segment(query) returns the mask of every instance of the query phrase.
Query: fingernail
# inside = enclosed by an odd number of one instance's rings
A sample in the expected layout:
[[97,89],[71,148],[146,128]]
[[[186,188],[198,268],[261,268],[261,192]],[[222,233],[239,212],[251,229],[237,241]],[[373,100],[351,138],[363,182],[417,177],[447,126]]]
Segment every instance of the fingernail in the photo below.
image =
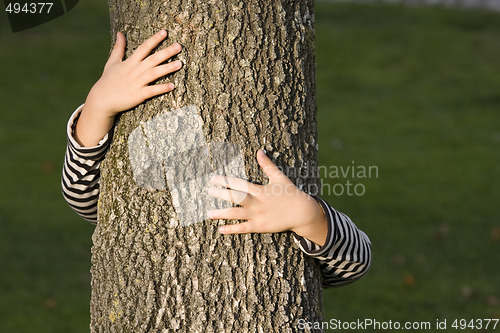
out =
[[207,191],[209,195],[213,195],[214,191],[215,191],[213,187],[208,188],[208,191]]
[[215,212],[212,210],[211,210],[207,212],[207,216],[211,219],[215,216]]
[[220,226],[222,227],[218,227],[220,228],[218,229],[220,233],[224,234],[226,232],[226,228],[224,226]]
[[175,51],[180,51],[182,50],[182,46],[178,43],[174,43],[173,46]]
[[167,34],[165,30],[160,30],[159,33],[160,35],[165,36]]

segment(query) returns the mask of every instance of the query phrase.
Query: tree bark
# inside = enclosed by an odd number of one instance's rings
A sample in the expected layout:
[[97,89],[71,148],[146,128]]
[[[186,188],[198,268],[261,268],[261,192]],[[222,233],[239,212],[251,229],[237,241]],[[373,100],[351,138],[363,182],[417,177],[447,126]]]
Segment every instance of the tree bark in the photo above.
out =
[[[200,128],[207,143],[217,142],[234,143],[239,147],[244,163],[244,172],[251,182],[266,183],[255,157],[257,149],[263,148],[271,158],[300,188],[318,188],[314,61],[314,20],[313,1],[255,0],[200,1],[186,0],[156,1],[109,0],[112,36],[121,30],[127,36],[127,57],[146,39],[163,28],[170,34],[160,48],[177,41],[183,45],[183,51],[178,57],[186,64],[182,70],[165,79],[175,82],[176,89],[167,95],[149,100],[121,116],[115,130],[113,142],[101,167],[100,195],[97,227],[93,235],[92,262],[91,332],[168,332],[176,330],[188,332],[296,332],[300,318],[309,322],[322,321],[320,272],[316,262],[302,253],[294,243],[292,233],[232,235],[219,235],[217,227],[228,222],[209,219],[190,224],[182,224],[169,189],[175,186],[163,173],[157,180],[167,186],[142,186],[132,167],[131,133],[165,114],[190,106],[197,111],[202,122]],[[166,167],[165,161],[160,161],[159,170]]]

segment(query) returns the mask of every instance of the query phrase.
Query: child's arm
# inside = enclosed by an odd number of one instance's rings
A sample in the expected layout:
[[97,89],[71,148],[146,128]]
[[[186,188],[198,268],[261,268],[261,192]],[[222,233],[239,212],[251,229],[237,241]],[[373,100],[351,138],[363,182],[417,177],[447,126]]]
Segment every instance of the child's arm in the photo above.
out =
[[123,61],[126,41],[124,36],[120,31],[117,35],[116,43],[106,64],[102,75],[88,94],[86,101],[75,129],[75,140],[84,147],[96,146],[103,137],[109,132],[113,125],[115,116],[121,112],[133,108],[147,99],[171,91],[174,87],[173,83],[156,84],[150,85],[150,83],[181,68],[182,64],[179,60],[162,64],[180,52],[182,48],[180,44],[176,43],[151,55],[151,51],[166,37],[166,31],[162,30],[140,45],[130,57]]
[[71,116],[67,126],[67,136],[68,140],[63,167],[61,182],[63,195],[66,201],[75,212],[88,221],[93,223],[97,223],[97,204],[99,193],[100,164],[103,159],[112,139],[112,130],[94,147],[83,147],[74,139],[74,129],[78,121],[83,104]]
[[62,190],[65,200],[77,213],[90,222],[97,223],[97,204],[99,193],[100,164],[112,139],[112,130],[115,116],[119,113],[134,107],[148,98],[171,91],[174,87],[172,83],[150,85],[150,83],[181,68],[182,64],[178,61],[162,64],[181,51],[180,44],[174,44],[151,55],[151,51],[166,37],[166,32],[162,30],[143,43],[128,59],[123,61],[126,40],[122,33],[118,33],[116,43],[107,62],[101,77],[93,87],[87,97],[86,103],[75,111],[69,120],[67,129],[68,143],[63,166],[62,181]]
[[368,237],[354,225],[347,216],[335,210],[324,201],[318,198],[314,198],[298,189],[272,162],[260,149],[257,154],[257,160],[269,179],[269,183],[265,185],[257,185],[238,178],[219,176],[214,176],[211,181],[214,185],[223,187],[213,187],[209,189],[209,195],[238,204],[241,206],[209,211],[208,216],[213,219],[225,219],[246,220],[246,222],[219,227],[222,234],[242,233],[273,233],[287,231],[294,231],[296,242],[304,252],[320,261],[324,279],[324,286],[331,286],[351,282],[365,273],[369,269],[371,258],[371,246]]

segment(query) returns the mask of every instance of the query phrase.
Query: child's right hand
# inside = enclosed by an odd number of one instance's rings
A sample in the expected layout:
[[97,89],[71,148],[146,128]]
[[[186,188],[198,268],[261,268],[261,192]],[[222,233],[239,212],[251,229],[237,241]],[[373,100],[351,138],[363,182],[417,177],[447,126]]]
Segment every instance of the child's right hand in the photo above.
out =
[[113,126],[115,116],[119,113],[132,108],[149,98],[166,93],[174,89],[173,83],[155,84],[149,85],[155,80],[179,70],[183,65],[179,60],[166,63],[165,62],[180,52],[182,48],[180,44],[176,43],[151,55],[151,51],[167,36],[166,31],[161,30],[139,46],[129,58],[123,61],[126,42],[125,37],[120,31],[117,35],[116,43],[106,64],[101,77],[89,92],[75,131],[75,139],[83,146],[88,147],[95,146]]

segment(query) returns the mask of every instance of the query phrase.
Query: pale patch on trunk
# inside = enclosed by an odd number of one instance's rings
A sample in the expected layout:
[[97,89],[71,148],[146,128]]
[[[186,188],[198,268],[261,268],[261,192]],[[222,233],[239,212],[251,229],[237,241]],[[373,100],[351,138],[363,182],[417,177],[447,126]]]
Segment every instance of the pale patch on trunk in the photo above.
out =
[[230,203],[208,196],[207,191],[210,186],[210,178],[214,175],[223,175],[247,179],[241,150],[237,144],[222,142],[207,142],[202,129],[203,121],[196,106],[189,105],[180,109],[165,112],[144,123],[132,131],[128,139],[128,152],[134,180],[137,186],[150,190],[169,190],[180,225],[185,226],[206,220],[208,210],[231,207]]

